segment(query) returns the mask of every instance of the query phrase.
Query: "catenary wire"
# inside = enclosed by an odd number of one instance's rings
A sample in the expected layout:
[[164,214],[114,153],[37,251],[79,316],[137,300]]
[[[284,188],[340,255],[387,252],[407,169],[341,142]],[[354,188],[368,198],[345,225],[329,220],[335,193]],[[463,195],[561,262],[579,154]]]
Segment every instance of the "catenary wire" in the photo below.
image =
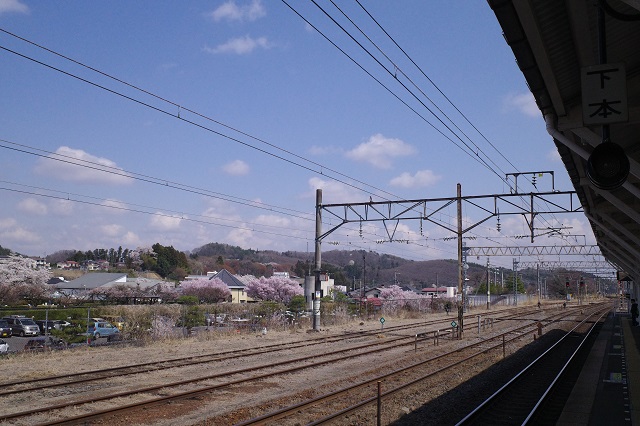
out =
[[[403,83],[395,76],[393,72],[386,67],[367,49],[347,31],[328,13],[314,0],[310,0],[317,7],[346,34],[397,82],[422,106],[464,145],[469,150],[467,151],[441,130],[414,109],[409,107],[415,113],[435,130],[448,140],[453,143],[471,158],[478,162],[489,171],[497,176],[503,181],[502,177],[483,159],[476,154],[460,137],[417,96]],[[364,67],[343,49],[339,47],[325,34],[304,17],[285,0],[280,0],[286,5],[308,24],[342,53],[364,71]],[[365,70],[368,75],[373,78],[387,90],[390,91],[381,81],[375,78],[372,74]],[[392,92],[395,97],[400,100],[399,96]],[[407,102],[401,101],[407,106]]]
[[[519,172],[521,171],[487,138],[449,98],[411,57],[397,42],[375,18],[361,3],[359,0],[354,0],[366,14],[376,25],[392,42],[428,81],[442,96],[460,115],[489,145],[495,151],[516,171]],[[405,74],[403,70],[399,67],[354,23],[353,24],[396,68],[404,76],[426,97],[431,101],[425,93]],[[439,111],[460,130],[470,142],[477,146],[447,115],[439,108],[434,104]],[[352,21],[338,6],[335,7],[343,13],[346,18]],[[505,177],[504,181],[511,189],[511,185]],[[525,175],[526,180],[533,185],[533,182]],[[490,162],[496,164],[489,156],[487,156]],[[550,215],[556,220],[555,215]],[[334,1],[329,1],[335,5]]]
[[[399,66],[384,53],[370,37],[366,35],[354,21],[332,0],[330,1],[341,13],[393,66],[395,71],[394,74],[386,67],[367,49],[359,42],[322,7],[313,0],[311,1],[318,8],[337,26],[346,34],[362,49],[384,69],[397,80],[397,71],[406,77],[408,81],[422,93],[447,119],[450,122],[481,152],[498,168],[501,168],[459,128],[405,73],[401,70]],[[391,37],[382,27],[365,9],[365,11],[378,26],[410,60],[428,80],[467,121],[469,121],[465,115],[447,98],[426,74],[422,70]],[[421,102],[422,105],[465,145],[472,152],[474,151],[448,126],[429,108]],[[518,170],[472,123],[469,123],[490,145],[495,150],[515,169]],[[509,180],[498,175],[502,182],[507,184],[513,191]],[[398,81],[403,87],[417,99],[419,98],[405,85]],[[327,36],[314,27],[326,39],[335,46]],[[353,61],[354,60],[341,49],[339,50]],[[482,161],[486,168],[491,168],[483,159]],[[298,13],[299,16],[311,25],[307,20]],[[547,224],[548,222],[544,217],[543,219]],[[556,221],[555,215],[552,215]],[[525,179],[529,180],[526,175]],[[286,0],[282,1],[286,4]],[[507,175],[501,170],[503,174]]]
[[[351,180],[379,192],[393,197],[398,198],[396,195],[354,178],[326,166],[282,148],[265,140],[252,135],[227,124],[160,96],[76,60],[22,37],[1,28],[0,32],[2,32],[83,67],[145,94],[179,108],[179,111],[183,110],[228,129],[299,159],[321,168],[321,171],[314,170],[299,164],[283,158],[221,133],[211,130],[218,135],[275,157],[327,177],[371,195],[378,195],[324,174],[323,171],[327,171]],[[146,106],[156,109],[152,106],[129,97],[66,72],[1,46],[0,47],[10,52],[73,77],[90,84]],[[158,112],[163,112],[175,118],[181,119],[180,112],[176,115],[157,108]],[[196,124],[186,120],[184,120],[191,124]],[[207,127],[199,126],[205,129],[209,130]]]
[[[0,46],[2,48],[17,55],[67,75],[81,80],[82,81],[128,99],[187,122],[213,132],[217,134],[248,146],[291,163],[328,177],[346,185],[362,191],[368,193],[368,191],[332,177],[324,174],[323,171],[316,171],[273,154],[252,146],[236,139],[220,133],[216,131],[180,117],[180,113],[177,115],[158,108],[151,105],[92,82],[70,73],[6,48]],[[232,127],[226,125],[187,108],[182,107],[180,104],[167,100],[161,97],[115,77],[56,52],[52,50],[2,29],[0,29],[3,32],[51,53],[112,79],[156,98],[207,119],[235,131],[271,146],[275,146]],[[389,195],[394,195],[392,194],[367,184],[363,184],[379,191],[382,191]],[[324,166],[311,162],[323,168],[333,172],[333,170]],[[350,178],[359,183],[363,183],[355,179]],[[162,180],[163,184],[167,181]],[[282,150],[288,153],[288,151]]]
[[[211,131],[224,137],[227,137],[233,140],[244,144],[244,143],[228,136],[215,131],[215,130],[207,128],[191,121],[190,120],[186,120],[178,115],[178,117],[171,113],[155,107],[120,93],[112,90],[103,86],[101,86],[87,80],[51,66],[34,59],[13,51],[9,49],[2,48],[12,53],[16,54],[25,58],[31,60],[60,72],[61,72],[70,76],[76,78],[93,85],[123,97],[151,108],[164,113],[183,120],[195,125],[203,128],[207,130]],[[278,156],[275,157],[285,160],[283,161],[288,161],[299,166],[305,167],[299,164],[291,162],[291,161]],[[259,149],[249,145],[255,149],[257,149],[262,152],[264,152],[270,155],[275,155],[271,153]],[[361,188],[358,188],[345,182],[340,182],[354,188],[362,190]],[[203,115],[193,112],[200,116],[204,117]],[[177,103],[171,103],[174,105],[179,106]],[[237,129],[230,128],[236,131]],[[149,92],[144,91],[148,94]],[[157,97],[161,100],[162,98]],[[184,108],[182,109],[189,110]],[[373,187],[376,189],[378,188]],[[117,80],[120,81],[122,80]],[[214,121],[216,120],[211,120]],[[225,126],[228,127],[230,126]],[[331,178],[334,179],[336,178]]]

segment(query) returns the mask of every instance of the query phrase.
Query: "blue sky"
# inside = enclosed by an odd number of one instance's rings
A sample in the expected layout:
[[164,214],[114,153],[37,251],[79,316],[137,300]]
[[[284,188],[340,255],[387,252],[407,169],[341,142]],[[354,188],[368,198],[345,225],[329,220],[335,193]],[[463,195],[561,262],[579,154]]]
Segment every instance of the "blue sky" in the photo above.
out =
[[[337,2],[342,13],[329,1],[316,1],[381,62],[377,63],[311,1],[287,1],[261,0],[153,2],[109,2],[0,0],[0,95],[0,181],[0,245],[26,254],[43,256],[58,250],[149,246],[157,242],[187,251],[213,241],[262,250],[313,250],[315,189],[323,188],[324,203],[352,203],[372,200],[454,197],[459,182],[464,196],[509,192],[504,173],[555,170],[555,189],[572,190],[567,174],[492,11],[485,2],[408,0],[401,2],[359,1],[393,39],[388,37],[355,0]],[[456,245],[449,231],[431,224],[420,233],[415,224],[401,223],[398,230],[413,244],[375,243],[385,235],[378,225],[365,222],[362,238],[356,226],[337,231],[323,249],[368,249],[416,260],[456,258]],[[523,219],[504,217],[500,234],[493,219],[474,230],[474,236],[493,236],[493,241],[473,241],[476,246],[523,244],[509,237],[528,233]],[[562,244],[573,238],[581,244],[595,242],[583,215],[549,218],[577,237],[536,239],[535,245]],[[425,96],[444,112],[488,159],[491,168],[479,163],[426,107],[443,117]],[[441,220],[455,222],[455,205]],[[549,177],[543,177],[539,190],[551,190]],[[375,45],[345,18],[343,11]],[[509,267],[512,258],[494,260]],[[68,164],[80,160],[91,168]],[[419,103],[402,84],[422,99]],[[477,220],[470,211],[465,221]]]

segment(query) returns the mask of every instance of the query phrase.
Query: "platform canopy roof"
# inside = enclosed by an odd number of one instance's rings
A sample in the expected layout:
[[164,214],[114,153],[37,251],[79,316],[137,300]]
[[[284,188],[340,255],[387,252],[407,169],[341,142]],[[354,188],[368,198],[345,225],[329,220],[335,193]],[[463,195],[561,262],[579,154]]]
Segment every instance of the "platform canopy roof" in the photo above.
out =
[[[640,278],[640,0],[487,0],[504,32],[505,41],[510,47],[546,122],[548,130],[556,145],[595,235],[599,247],[605,258],[629,274],[634,281]],[[629,159],[627,177],[623,178],[626,167],[624,156],[620,157],[616,145]]]

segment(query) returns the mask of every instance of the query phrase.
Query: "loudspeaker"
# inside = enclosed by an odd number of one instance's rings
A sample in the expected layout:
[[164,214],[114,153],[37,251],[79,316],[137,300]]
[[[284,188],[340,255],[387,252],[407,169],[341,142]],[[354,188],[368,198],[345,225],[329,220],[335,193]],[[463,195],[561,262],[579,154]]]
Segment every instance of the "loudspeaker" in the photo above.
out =
[[622,148],[609,140],[598,145],[591,154],[587,162],[587,176],[594,186],[604,190],[613,190],[619,188],[626,180],[630,170],[630,164],[627,156]]

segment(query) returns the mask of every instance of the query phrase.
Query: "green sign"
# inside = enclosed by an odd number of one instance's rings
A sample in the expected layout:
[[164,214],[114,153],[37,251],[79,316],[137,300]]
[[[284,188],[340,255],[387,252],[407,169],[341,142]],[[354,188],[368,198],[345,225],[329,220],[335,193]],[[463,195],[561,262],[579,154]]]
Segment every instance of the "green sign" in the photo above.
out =
[[456,327],[457,325],[456,321],[452,321],[451,324],[452,327]]
[[380,320],[381,324],[384,324],[385,322],[385,321],[384,317],[381,317]]

